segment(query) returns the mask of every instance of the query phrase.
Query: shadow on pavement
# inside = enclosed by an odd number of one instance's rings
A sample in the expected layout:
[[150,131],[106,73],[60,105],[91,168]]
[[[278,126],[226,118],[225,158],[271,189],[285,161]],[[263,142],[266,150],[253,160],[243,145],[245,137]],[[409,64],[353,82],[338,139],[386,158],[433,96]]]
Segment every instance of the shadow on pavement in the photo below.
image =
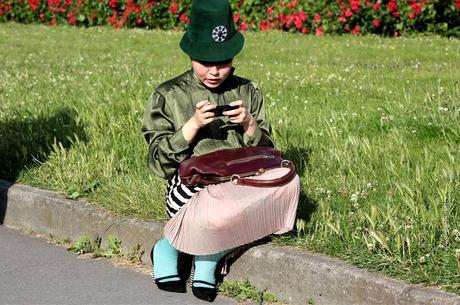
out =
[[[37,166],[46,161],[56,145],[60,146],[63,149],[69,149],[74,143],[77,138],[82,142],[87,142],[87,137],[83,125],[76,110],[71,108],[64,108],[49,116],[41,114],[22,113],[18,112],[15,119],[0,121],[0,179],[13,182],[17,180],[23,170],[32,167]],[[3,223],[7,208],[8,197],[7,199],[8,187],[12,184],[4,183],[0,183],[0,225]]]
[[7,201],[7,193],[8,189],[11,184],[12,183],[4,183],[0,182],[0,225],[2,225],[3,224],[6,213]]

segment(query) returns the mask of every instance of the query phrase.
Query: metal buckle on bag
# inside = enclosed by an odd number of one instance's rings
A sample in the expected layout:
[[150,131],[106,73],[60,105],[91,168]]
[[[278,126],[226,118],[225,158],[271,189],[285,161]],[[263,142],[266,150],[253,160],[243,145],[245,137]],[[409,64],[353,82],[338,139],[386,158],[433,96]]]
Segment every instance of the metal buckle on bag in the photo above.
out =
[[261,168],[257,170],[254,174],[255,176],[259,176],[263,174],[264,172],[265,174],[265,169],[263,168]]
[[281,165],[283,167],[289,167],[290,166],[290,162],[292,161],[286,160],[282,160]]
[[238,179],[240,179],[240,176],[237,174],[233,174],[231,177],[231,182],[236,185],[238,184]]

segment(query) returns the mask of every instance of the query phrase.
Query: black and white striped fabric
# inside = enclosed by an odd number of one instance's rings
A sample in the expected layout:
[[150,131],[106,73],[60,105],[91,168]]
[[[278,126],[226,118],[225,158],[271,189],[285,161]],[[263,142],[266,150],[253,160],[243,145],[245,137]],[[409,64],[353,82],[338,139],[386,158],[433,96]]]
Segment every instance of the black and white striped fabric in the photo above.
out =
[[183,205],[187,203],[194,194],[200,191],[206,187],[204,186],[198,186],[189,187],[181,183],[181,181],[178,172],[177,172],[168,180],[168,184],[166,194],[166,211],[171,219]]

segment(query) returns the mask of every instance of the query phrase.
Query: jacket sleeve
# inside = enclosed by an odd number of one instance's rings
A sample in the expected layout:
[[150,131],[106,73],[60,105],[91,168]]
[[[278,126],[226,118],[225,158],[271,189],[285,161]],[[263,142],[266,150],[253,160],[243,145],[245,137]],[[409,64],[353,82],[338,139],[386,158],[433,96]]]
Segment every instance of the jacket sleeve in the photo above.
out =
[[166,179],[173,175],[178,168],[180,163],[190,156],[190,147],[183,135],[181,128],[175,130],[171,111],[170,111],[163,95],[156,90],[152,95],[145,110],[142,129],[142,133],[145,139],[149,143],[148,156],[148,166],[157,175]]
[[272,141],[271,136],[271,128],[270,124],[266,121],[265,114],[265,110],[263,94],[258,87],[254,87],[254,91],[252,95],[251,107],[250,111],[253,117],[257,123],[257,127],[253,136],[251,138],[246,134],[243,135],[243,141],[245,146],[263,146],[274,147],[273,139]]

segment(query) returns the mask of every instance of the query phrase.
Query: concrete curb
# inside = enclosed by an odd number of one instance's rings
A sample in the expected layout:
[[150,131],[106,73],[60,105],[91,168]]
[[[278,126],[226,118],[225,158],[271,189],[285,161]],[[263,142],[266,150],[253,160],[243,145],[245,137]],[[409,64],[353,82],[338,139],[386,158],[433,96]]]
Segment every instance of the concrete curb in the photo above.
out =
[[[460,305],[460,296],[435,289],[408,284],[363,270],[333,258],[285,247],[276,247],[269,245],[262,245],[249,249],[232,265],[228,279],[249,279],[258,289],[267,289],[291,304],[300,305],[310,304],[325,305]],[[86,234],[92,235],[99,234],[104,240],[107,235],[112,234],[120,238],[126,251],[136,245],[141,244],[145,251],[141,259],[144,264],[151,264],[148,255],[151,245],[162,236],[163,223],[151,221],[139,221],[116,216],[101,208],[85,202],[69,200],[52,192],[0,180],[0,224],[3,217],[3,225],[17,229],[31,230],[38,233],[49,234],[61,239],[68,238],[75,240]]]

